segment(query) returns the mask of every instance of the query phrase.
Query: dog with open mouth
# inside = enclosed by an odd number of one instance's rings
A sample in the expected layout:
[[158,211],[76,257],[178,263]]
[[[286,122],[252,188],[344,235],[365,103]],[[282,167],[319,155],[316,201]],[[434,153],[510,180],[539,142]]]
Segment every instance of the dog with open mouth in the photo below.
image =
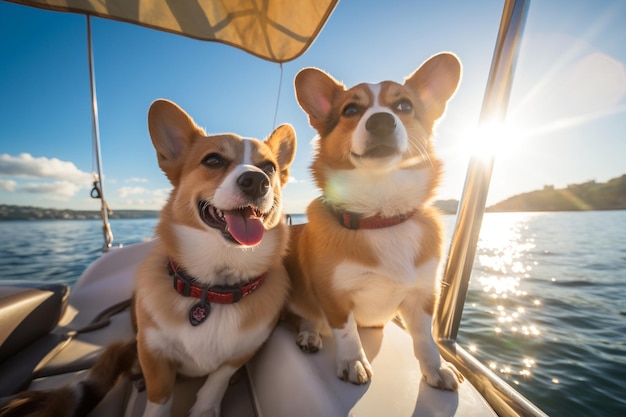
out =
[[149,130],[160,166],[173,186],[169,199],[161,212],[156,231],[157,239],[153,249],[139,267],[137,273],[132,316],[137,329],[136,341],[112,344],[105,349],[84,380],[55,390],[22,392],[0,403],[0,415],[8,417],[85,416],[95,407],[123,374],[132,374],[138,357],[145,381],[148,400],[143,417],[169,417],[172,413],[172,394],[177,373],[193,377],[207,376],[189,413],[189,417],[219,417],[222,399],[232,375],[253,355],[269,336],[280,317],[289,294],[290,282],[282,261],[287,249],[289,233],[282,211],[282,189],[289,179],[289,169],[295,155],[296,137],[291,125],[281,125],[264,141],[242,138],[234,134],[206,135],[181,108],[168,100],[156,100],[149,110]]
[[442,164],[435,154],[432,138],[434,124],[442,115],[460,80],[462,64],[452,53],[441,53],[430,58],[401,84],[390,81],[373,84],[363,83],[348,89],[322,70],[308,68],[299,72],[295,80],[296,98],[319,135],[311,172],[322,195],[307,207],[308,224],[292,226],[290,248],[285,264],[292,280],[291,310],[302,318],[297,343],[304,352],[315,352],[323,346],[319,331],[330,330],[336,345],[336,372],[338,377],[356,384],[365,384],[373,374],[372,367],[365,354],[357,330],[358,326],[379,327],[398,315],[413,339],[414,352],[426,381],[430,386],[455,391],[463,377],[453,366],[442,359],[432,336],[432,319],[437,303],[440,283],[438,271],[442,254],[442,231],[438,213],[431,203],[441,176]]
[[167,416],[171,414],[173,386],[177,373],[189,376],[208,376],[198,393],[189,416],[219,416],[221,401],[232,375],[251,357],[267,338],[278,320],[289,291],[289,279],[281,262],[288,244],[288,231],[282,211],[281,189],[287,183],[296,145],[295,133],[290,125],[281,125],[264,141],[242,138],[234,134],[206,135],[180,107],[170,101],[158,100],[149,109],[149,130],[158,158],[159,165],[173,186],[169,199],[161,212],[156,234],[158,238],[154,249],[138,269],[135,296],[138,357],[145,380],[148,400],[144,416]]

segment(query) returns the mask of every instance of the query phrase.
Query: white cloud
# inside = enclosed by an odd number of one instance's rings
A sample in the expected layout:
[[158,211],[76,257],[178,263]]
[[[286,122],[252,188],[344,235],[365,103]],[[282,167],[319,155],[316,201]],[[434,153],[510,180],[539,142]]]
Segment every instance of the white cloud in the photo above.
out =
[[24,178],[36,178],[61,180],[71,182],[75,184],[81,184],[86,186],[92,182],[92,177],[89,173],[79,170],[74,163],[66,161],[62,161],[56,158],[38,157],[36,158],[27,153],[23,153],[18,156],[13,156],[5,154],[0,155],[0,176]]
[[[55,201],[67,201],[82,189],[90,187],[93,181],[91,174],[78,169],[74,163],[53,158],[41,157],[34,157],[26,152],[16,156],[5,154],[0,154],[0,179],[0,189],[13,192],[40,195],[42,200]],[[25,182],[15,179],[27,179]]]
[[15,191],[17,183],[15,181],[11,180],[0,180],[0,190],[9,191]]
[[124,200],[124,206],[133,209],[140,209],[159,210],[165,204],[165,200],[160,199],[156,198],[152,198],[144,199],[140,198],[138,199],[132,199]]
[[130,195],[139,195],[149,193],[150,191],[145,188],[141,187],[122,187],[118,189],[118,196],[121,198],[125,198],[129,196]]
[[298,179],[293,176],[290,176],[288,180],[288,184],[306,184],[310,183],[310,180],[308,179]]
[[21,184],[18,190],[33,194],[52,194],[56,196],[58,200],[66,200],[74,196],[82,187],[69,181],[57,181],[53,182],[40,182]]
[[149,181],[149,180],[145,178],[131,177],[133,178],[126,179],[125,182],[128,183],[148,183]]
[[161,200],[165,200],[169,197],[171,190],[171,188],[166,188],[162,189],[152,190],[152,195]]
[[120,200],[121,206],[134,209],[161,209],[169,197],[172,188],[166,188],[150,190],[139,187],[122,187],[122,189],[118,190],[118,197],[125,199],[121,202]]

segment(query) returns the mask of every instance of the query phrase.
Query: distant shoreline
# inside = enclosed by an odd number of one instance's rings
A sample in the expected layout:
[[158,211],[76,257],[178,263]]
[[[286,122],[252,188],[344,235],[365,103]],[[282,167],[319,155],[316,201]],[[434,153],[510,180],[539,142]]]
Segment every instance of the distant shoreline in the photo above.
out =
[[[0,205],[0,222],[5,221],[48,221],[52,220],[56,221],[71,220],[101,220],[100,211],[78,211],[62,209],[52,209],[38,208],[27,206],[8,206],[17,210],[8,213],[4,211],[5,205]],[[159,211],[154,210],[119,210],[108,216],[110,220],[127,219],[155,219],[159,217]],[[543,212],[547,213],[566,212],[601,211],[613,211],[626,210],[626,208],[581,210],[495,210],[491,208],[487,208],[486,213],[509,213],[513,212],[522,213],[539,213]],[[445,210],[440,208],[441,213],[445,215],[455,215],[457,210]],[[306,216],[306,213],[285,213],[291,216]],[[19,211],[20,208],[29,209],[22,212]]]
[[[546,184],[542,190],[537,190],[513,196],[487,208],[485,212],[558,212],[626,210],[626,174],[603,183],[598,183],[594,181],[589,181],[585,183],[569,185],[561,190]],[[55,209],[26,206],[0,204],[0,221],[23,220],[81,220],[100,219],[100,211],[90,210],[83,210]],[[113,219],[125,219],[158,218],[159,210],[116,210],[108,218]],[[447,200],[438,200],[433,203],[443,214],[456,214],[459,202],[453,199]],[[289,213],[295,215],[305,213]]]
[[[101,219],[101,212],[98,210],[80,210],[58,209],[44,208],[29,206],[5,205],[0,203],[0,221],[20,221],[55,220],[97,220]],[[159,214],[159,210],[117,210],[109,215],[109,219],[133,219],[158,218]]]

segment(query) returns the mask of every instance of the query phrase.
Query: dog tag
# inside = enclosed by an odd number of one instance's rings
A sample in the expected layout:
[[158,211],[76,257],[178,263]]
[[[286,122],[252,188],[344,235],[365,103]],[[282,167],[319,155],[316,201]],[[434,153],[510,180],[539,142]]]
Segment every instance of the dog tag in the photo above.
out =
[[192,307],[189,312],[189,320],[192,326],[197,326],[206,320],[206,319],[210,313],[211,308],[209,303],[204,302],[206,301],[201,301]]
[[189,320],[192,326],[197,326],[206,320],[211,310],[210,304],[206,301],[208,290],[207,285],[202,287],[201,301],[192,307],[189,312]]

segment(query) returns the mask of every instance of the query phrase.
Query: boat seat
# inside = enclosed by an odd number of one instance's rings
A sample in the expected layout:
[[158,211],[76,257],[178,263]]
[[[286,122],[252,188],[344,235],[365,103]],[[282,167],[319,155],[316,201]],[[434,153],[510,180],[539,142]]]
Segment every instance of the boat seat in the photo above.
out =
[[[13,378],[0,366],[0,384],[7,384],[7,389],[0,393],[0,397],[6,397],[22,390],[44,390],[57,388],[86,378],[88,368],[92,366],[106,346],[116,341],[130,340],[135,337],[129,309],[124,307],[133,291],[135,271],[155,242],[145,242],[112,250],[99,258],[86,269],[72,290],[67,309],[58,326],[51,332],[47,329],[48,346],[43,346],[43,340],[28,346],[29,353],[35,345],[44,355],[50,352],[43,362],[36,360],[34,366],[24,367],[21,355],[15,362],[25,369],[23,381],[17,389],[13,383],[8,384]],[[90,417],[129,416],[142,416],[146,401],[145,391],[126,378],[121,378],[116,385],[89,415]],[[254,403],[250,393],[247,371],[244,366],[233,378],[222,403],[222,417],[255,417]],[[181,378],[175,384],[172,416],[187,416],[204,378]],[[113,307],[108,324],[89,331],[83,331],[95,322],[99,322],[103,312]]]
[[154,244],[154,242],[144,242],[119,248],[113,248],[94,261],[83,273],[72,289],[67,310],[54,332],[60,334],[73,334],[72,338],[37,373],[37,377],[48,377],[90,368],[95,362],[102,351],[111,343],[129,341],[136,337],[129,314],[130,300],[133,294],[136,269]]
[[[37,376],[28,387],[29,390],[43,390],[52,389],[82,380],[86,377],[88,368],[92,366],[106,346],[115,341],[129,340],[135,337],[128,309],[112,316],[109,325],[90,332],[81,333],[77,335],[41,369],[37,372]],[[91,417],[128,416],[142,416],[146,401],[146,395],[144,389],[125,378],[121,378],[116,385],[89,415]],[[249,394],[249,385],[245,367],[232,379],[222,404],[222,417],[255,417],[253,401]],[[194,404],[196,394],[205,378],[191,378],[179,377],[174,388],[173,417],[186,417],[190,408]]]
[[11,282],[0,286],[0,376],[0,397],[12,394],[27,386],[34,371],[39,368],[62,343],[65,336],[51,333],[58,323],[66,309],[70,290],[68,286],[63,284],[35,284]]

